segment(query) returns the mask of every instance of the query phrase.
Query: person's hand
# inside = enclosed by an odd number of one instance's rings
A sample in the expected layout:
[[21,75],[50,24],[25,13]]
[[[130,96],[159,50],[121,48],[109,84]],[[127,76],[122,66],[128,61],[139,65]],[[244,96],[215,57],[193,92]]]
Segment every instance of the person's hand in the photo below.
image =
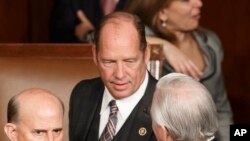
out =
[[147,37],[147,41],[152,44],[162,44],[163,46],[163,53],[165,57],[168,62],[173,68],[176,72],[186,74],[192,77],[197,80],[199,80],[202,74],[202,71],[194,64],[192,60],[191,60],[173,44],[163,39],[155,37]]
[[79,40],[83,40],[83,37],[90,31],[94,30],[94,26],[92,24],[85,15],[83,11],[82,10],[78,10],[76,14],[77,14],[77,16],[80,21],[80,22],[75,28],[75,34]]
[[169,63],[174,69],[177,72],[189,75],[190,76],[197,80],[199,80],[202,74],[202,73],[199,69],[193,62],[193,61],[188,58],[190,57],[188,57],[176,47],[173,44],[169,43],[163,45],[163,47],[164,55],[166,59]]

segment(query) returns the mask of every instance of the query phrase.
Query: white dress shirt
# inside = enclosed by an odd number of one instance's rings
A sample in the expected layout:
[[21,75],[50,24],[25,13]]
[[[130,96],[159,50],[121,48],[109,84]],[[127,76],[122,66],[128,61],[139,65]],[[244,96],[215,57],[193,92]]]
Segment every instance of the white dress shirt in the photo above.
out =
[[118,120],[116,127],[116,133],[114,134],[117,134],[120,129],[127,119],[134,108],[138,103],[145,93],[148,82],[148,73],[147,71],[144,80],[142,84],[135,93],[134,92],[131,96],[121,99],[117,100],[115,99],[113,97],[110,93],[106,87],[105,86],[104,95],[102,100],[102,104],[100,114],[99,139],[108,121],[110,111],[109,102],[114,99],[114,100],[116,100],[116,104],[118,108],[117,116]]

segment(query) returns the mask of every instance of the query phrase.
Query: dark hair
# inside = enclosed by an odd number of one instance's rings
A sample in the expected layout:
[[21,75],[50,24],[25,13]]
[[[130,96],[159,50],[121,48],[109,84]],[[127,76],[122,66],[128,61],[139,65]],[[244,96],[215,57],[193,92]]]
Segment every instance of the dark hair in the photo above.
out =
[[161,23],[162,21],[159,20],[157,14],[164,8],[169,6],[169,4],[174,0],[130,0],[126,5],[124,9],[124,11],[126,11],[130,13],[138,15],[146,25],[153,29],[154,32],[160,37],[162,37],[166,39],[171,42],[175,42],[176,40],[176,38],[174,34],[162,28]]
[[113,22],[114,19],[126,19],[131,21],[136,29],[137,30],[140,43],[140,50],[144,51],[146,49],[147,45],[145,34],[145,27],[143,23],[138,16],[129,13],[123,12],[114,12],[104,17],[101,21],[99,25],[95,31],[94,36],[94,42],[96,46],[96,50],[98,53],[99,47],[99,45],[100,35],[104,26],[108,23],[111,22],[115,24],[119,24],[120,23]]
[[19,104],[17,100],[15,99],[17,99],[17,95],[13,97],[9,100],[7,110],[7,122],[9,123],[13,122],[17,122],[18,112],[18,106]]
[[[172,32],[161,26],[163,21],[161,21],[157,15],[163,9],[168,7],[174,0],[128,0],[124,8],[124,11],[134,14],[140,17],[143,22],[152,29],[157,36],[165,39],[171,42],[171,43],[175,43],[177,42],[177,38]],[[201,29],[203,28],[198,27],[196,30],[204,35],[204,30]]]

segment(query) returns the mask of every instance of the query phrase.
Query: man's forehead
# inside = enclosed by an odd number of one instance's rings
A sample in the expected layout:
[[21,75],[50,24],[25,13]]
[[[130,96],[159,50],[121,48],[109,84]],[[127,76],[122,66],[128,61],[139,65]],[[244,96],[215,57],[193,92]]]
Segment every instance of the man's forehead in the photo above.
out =
[[[116,37],[118,38],[122,38],[124,36],[128,36],[130,38],[138,38],[133,36],[138,36],[138,34],[134,26],[131,22],[123,22],[118,24],[110,22],[111,23],[107,23],[103,28],[100,35],[102,39],[103,38],[109,37],[116,38]],[[119,37],[117,36],[121,36]]]
[[108,28],[115,28],[117,29],[126,28],[128,27],[132,29],[135,29],[135,27],[133,23],[130,19],[118,18],[116,19],[111,19],[105,23],[105,26],[104,24],[103,29]]

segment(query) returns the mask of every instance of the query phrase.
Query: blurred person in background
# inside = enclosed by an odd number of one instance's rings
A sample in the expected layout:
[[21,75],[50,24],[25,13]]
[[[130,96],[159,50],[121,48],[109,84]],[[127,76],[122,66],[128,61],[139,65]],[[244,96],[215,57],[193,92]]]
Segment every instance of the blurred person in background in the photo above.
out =
[[201,8],[203,4],[201,0],[130,0],[125,8],[129,12],[138,15],[151,31],[148,34],[147,41],[152,44],[162,44],[165,57],[165,61],[163,67],[163,74],[167,74],[171,72],[177,72],[189,75],[203,84],[209,91],[216,105],[219,123],[219,129],[216,136],[219,141],[229,141],[229,125],[232,124],[232,111],[227,97],[227,93],[225,88],[221,65],[223,58],[223,49],[220,40],[214,32],[200,27],[199,22],[201,15]]
[[91,42],[91,32],[95,30],[103,16],[108,14],[112,12],[122,10],[127,0],[55,0],[53,8],[51,14],[49,22],[49,30],[50,42],[67,43]]

